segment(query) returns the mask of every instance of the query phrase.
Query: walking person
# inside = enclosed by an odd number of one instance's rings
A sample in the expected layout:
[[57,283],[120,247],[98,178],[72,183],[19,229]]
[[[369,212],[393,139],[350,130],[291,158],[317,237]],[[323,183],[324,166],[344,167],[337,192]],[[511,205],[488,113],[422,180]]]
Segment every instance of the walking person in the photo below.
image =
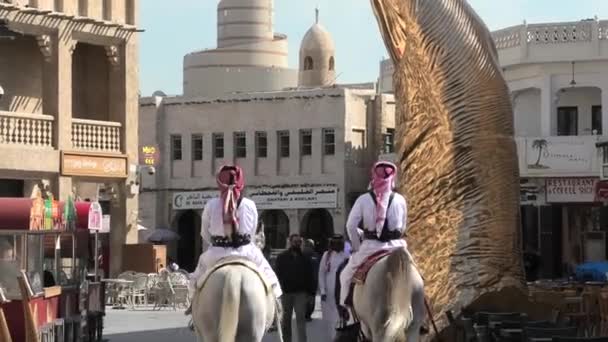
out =
[[336,328],[339,318],[335,295],[337,270],[348,258],[348,256],[345,251],[345,243],[343,235],[334,235],[329,242],[329,250],[324,253],[321,259],[319,270],[319,290],[321,297],[321,301],[322,319],[324,324],[326,341],[333,341],[336,334]]
[[281,299],[284,311],[281,326],[285,342],[292,342],[292,329],[291,325],[293,313],[295,312],[298,340],[298,342],[307,342],[306,323],[306,314],[308,298],[315,295],[316,289],[313,261],[303,253],[302,244],[302,239],[297,233],[289,237],[290,248],[278,256],[276,262],[276,271],[283,293]]
[[[313,274],[315,278],[315,284],[318,284],[318,275],[320,260],[319,254],[315,251],[315,244],[314,240],[310,239],[306,239],[304,242],[304,246],[303,251],[305,256],[309,257],[313,263]],[[315,288],[315,294],[309,297],[308,299],[306,315],[306,321],[308,322],[312,321],[312,315],[315,309],[316,303],[316,298],[317,288]]]

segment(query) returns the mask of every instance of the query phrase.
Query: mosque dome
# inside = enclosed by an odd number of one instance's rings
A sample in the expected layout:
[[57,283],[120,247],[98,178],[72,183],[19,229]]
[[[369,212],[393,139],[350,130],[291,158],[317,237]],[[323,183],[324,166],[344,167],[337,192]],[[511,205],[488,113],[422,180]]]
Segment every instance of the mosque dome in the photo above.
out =
[[319,22],[319,13],[316,9],[316,20],[314,25],[306,32],[300,46],[299,71],[299,86],[307,87],[328,86],[333,85],[335,81],[335,45],[331,35]]

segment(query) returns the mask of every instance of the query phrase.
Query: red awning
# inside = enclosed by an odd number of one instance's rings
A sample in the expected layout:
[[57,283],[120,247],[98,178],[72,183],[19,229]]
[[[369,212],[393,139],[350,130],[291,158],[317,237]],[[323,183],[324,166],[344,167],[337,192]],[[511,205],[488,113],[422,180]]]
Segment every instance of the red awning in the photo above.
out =
[[29,230],[30,224],[30,213],[32,205],[32,199],[28,198],[0,198],[0,230]]

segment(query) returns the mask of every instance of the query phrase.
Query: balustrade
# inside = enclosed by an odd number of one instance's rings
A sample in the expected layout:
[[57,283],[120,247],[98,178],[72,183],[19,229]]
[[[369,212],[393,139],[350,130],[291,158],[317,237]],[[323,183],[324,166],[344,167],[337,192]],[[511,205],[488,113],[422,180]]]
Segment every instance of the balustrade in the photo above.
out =
[[121,153],[121,123],[113,122],[79,119],[72,119],[72,145],[74,149],[92,151],[102,152]]
[[22,145],[34,147],[51,148],[53,144],[53,124],[54,118],[48,115],[32,114],[0,111],[0,145]]

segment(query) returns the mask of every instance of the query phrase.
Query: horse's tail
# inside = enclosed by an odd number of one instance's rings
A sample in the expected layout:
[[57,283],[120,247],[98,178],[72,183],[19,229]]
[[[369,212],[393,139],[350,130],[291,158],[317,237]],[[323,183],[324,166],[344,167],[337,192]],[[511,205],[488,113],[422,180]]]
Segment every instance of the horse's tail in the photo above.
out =
[[409,271],[411,260],[409,253],[405,249],[400,248],[389,255],[386,262],[387,272],[387,276],[386,287],[388,316],[385,324],[385,337],[389,340],[404,340],[406,331],[413,318],[411,307],[412,290]]
[[237,325],[239,321],[239,312],[241,292],[242,282],[242,277],[241,272],[228,267],[225,277],[224,287],[222,295],[222,305],[220,314],[219,329],[218,334],[219,338],[219,342],[234,342],[236,339],[237,329]]

